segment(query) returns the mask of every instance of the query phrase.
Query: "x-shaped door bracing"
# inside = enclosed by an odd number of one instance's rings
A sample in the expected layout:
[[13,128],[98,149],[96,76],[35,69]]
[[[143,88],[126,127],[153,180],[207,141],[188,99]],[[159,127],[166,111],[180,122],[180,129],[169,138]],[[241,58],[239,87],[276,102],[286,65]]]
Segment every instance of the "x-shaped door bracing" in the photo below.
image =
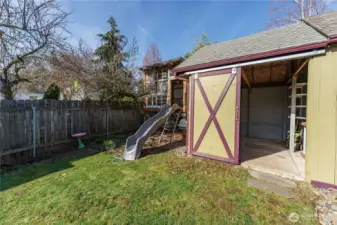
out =
[[212,121],[213,121],[221,140],[229,158],[229,159],[234,160],[234,157],[231,150],[230,149],[222,130],[216,117],[216,115],[228,91],[236,75],[235,73],[232,73],[227,81],[227,82],[221,94],[216,103],[214,108],[213,109],[208,99],[204,89],[201,83],[199,78],[196,78],[195,81],[199,89],[210,114],[208,119],[193,149],[193,152],[197,152],[198,149]]

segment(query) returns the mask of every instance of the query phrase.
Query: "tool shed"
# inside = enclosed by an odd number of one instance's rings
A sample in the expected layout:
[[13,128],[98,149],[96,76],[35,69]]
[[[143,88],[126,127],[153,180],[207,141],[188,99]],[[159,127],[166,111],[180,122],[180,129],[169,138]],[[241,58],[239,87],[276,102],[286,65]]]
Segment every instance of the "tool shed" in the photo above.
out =
[[305,179],[318,186],[331,187],[337,188],[337,49],[337,10],[320,15],[309,17],[297,23],[274,29],[237,39],[204,47],[183,62],[174,69],[175,76],[188,80],[187,91],[188,138],[186,143],[188,154],[204,157],[235,164],[301,180]]

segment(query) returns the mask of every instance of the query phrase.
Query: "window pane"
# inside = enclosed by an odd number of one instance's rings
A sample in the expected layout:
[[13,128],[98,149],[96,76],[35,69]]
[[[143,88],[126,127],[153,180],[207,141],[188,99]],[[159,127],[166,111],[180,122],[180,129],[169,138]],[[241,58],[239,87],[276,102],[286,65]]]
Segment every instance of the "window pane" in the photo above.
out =
[[167,81],[158,81],[157,84],[157,93],[166,94],[167,94],[167,87],[168,89],[167,85]]
[[167,71],[163,71],[161,74],[161,79],[167,79]]

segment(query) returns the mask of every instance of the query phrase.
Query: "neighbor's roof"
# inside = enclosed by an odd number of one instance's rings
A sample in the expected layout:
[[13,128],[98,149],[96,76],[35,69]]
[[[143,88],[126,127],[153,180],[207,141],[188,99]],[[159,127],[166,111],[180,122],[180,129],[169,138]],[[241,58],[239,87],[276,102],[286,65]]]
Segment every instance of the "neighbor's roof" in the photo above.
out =
[[141,67],[140,66],[140,70],[145,70],[150,69],[163,67],[170,66],[175,66],[182,62],[185,59],[181,57],[176,57],[178,58],[175,58],[165,61],[158,63],[156,63],[154,64]]
[[305,21],[318,30],[325,34],[326,36],[333,37],[337,36],[337,10],[333,11],[332,11],[319,15],[317,15],[305,18],[304,21]]
[[317,16],[308,17],[305,21],[301,21],[296,23],[258,33],[248,36],[204,47],[199,50],[190,57],[184,61],[175,68],[175,72],[181,72],[228,64],[230,63],[239,62],[254,58],[254,59],[267,57],[268,53],[281,52],[287,49],[294,49],[291,51],[302,51],[314,48],[322,47],[327,40],[327,36],[337,34],[337,11],[327,13]]

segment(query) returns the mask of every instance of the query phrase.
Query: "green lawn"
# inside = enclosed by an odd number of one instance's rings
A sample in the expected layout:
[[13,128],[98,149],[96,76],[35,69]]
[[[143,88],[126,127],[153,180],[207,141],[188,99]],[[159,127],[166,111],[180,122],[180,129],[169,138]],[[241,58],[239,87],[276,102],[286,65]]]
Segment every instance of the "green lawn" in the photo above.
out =
[[291,224],[288,219],[289,213],[296,212],[300,217],[298,224],[315,224],[314,212],[309,193],[305,190],[299,190],[297,198],[291,200],[247,187],[246,180],[249,174],[239,167],[229,165],[215,161],[196,158],[177,157],[173,150],[159,154],[153,154],[132,162],[119,162],[112,154],[102,153],[87,155],[68,156],[55,162],[46,162],[34,165],[25,166],[16,171],[2,174],[1,181],[2,185],[0,218],[1,224],[142,224],[148,225],[153,224]]

